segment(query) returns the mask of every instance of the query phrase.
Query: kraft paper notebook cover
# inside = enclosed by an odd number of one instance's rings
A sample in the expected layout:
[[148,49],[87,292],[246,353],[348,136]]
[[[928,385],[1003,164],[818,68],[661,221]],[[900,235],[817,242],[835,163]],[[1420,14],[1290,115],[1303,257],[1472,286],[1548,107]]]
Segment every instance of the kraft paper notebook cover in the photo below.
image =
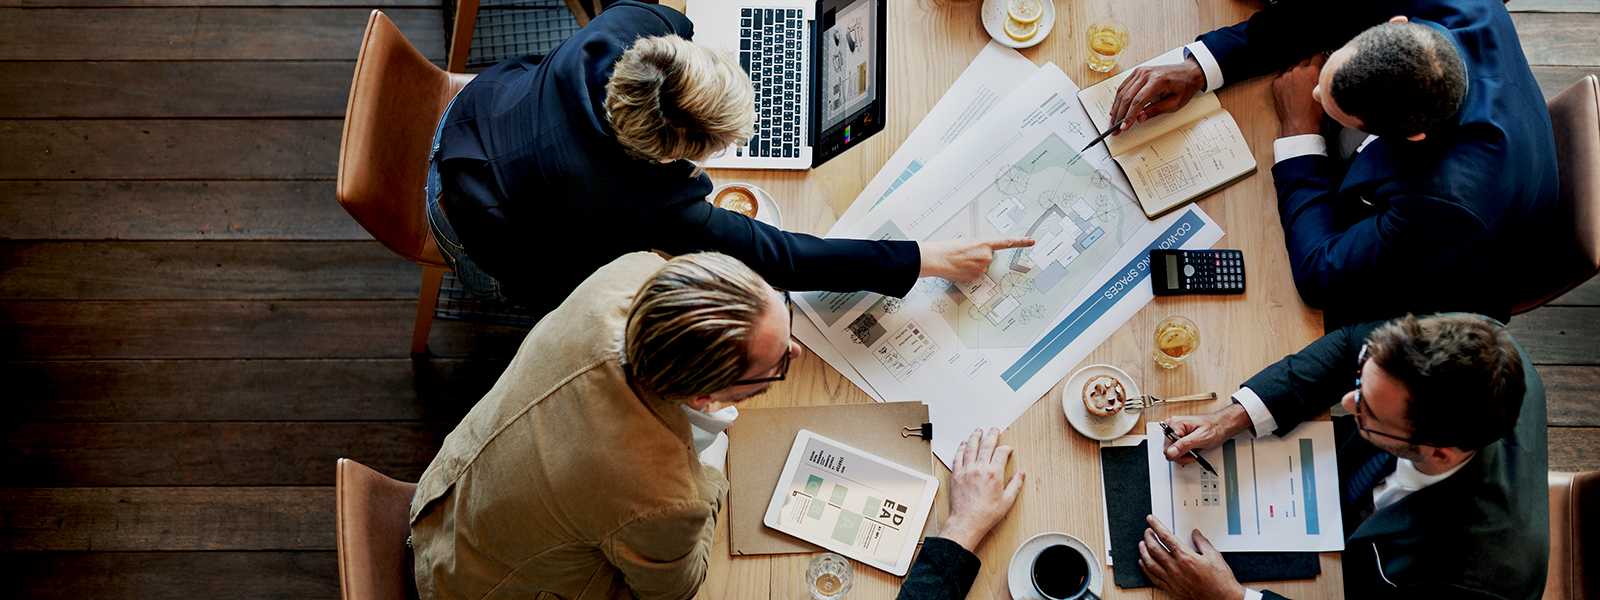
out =
[[[1106,446],[1101,448],[1102,464],[1115,584],[1122,588],[1140,588],[1153,586],[1138,565],[1138,545],[1148,524],[1144,521],[1151,508],[1149,474],[1146,441],[1134,446]],[[1239,582],[1248,582],[1314,578],[1321,572],[1318,554],[1307,552],[1224,552],[1223,557]]]
[[[919,402],[893,402],[772,408],[741,408],[739,417],[729,429],[728,476],[730,483],[728,516],[731,554],[736,556],[824,551],[820,547],[766,527],[763,518],[797,434],[802,429],[807,429],[861,449],[921,473],[934,474],[931,444],[916,435],[901,437],[902,427],[915,427],[929,421],[927,406]],[[948,511],[948,501],[941,499],[936,505],[922,536],[932,535]],[[934,435],[947,435],[937,430]]]
[[[1196,95],[1183,109],[1154,117],[1106,140],[1107,147],[1114,160],[1124,171],[1144,212],[1153,219],[1188,202],[1201,199],[1257,172],[1256,162],[1234,118],[1223,108],[1214,91]],[[1103,133],[1111,124],[1110,111],[1118,86],[1133,72],[1131,68],[1077,93],[1096,129]],[[1181,48],[1157,57],[1139,66],[1171,64],[1184,60]]]

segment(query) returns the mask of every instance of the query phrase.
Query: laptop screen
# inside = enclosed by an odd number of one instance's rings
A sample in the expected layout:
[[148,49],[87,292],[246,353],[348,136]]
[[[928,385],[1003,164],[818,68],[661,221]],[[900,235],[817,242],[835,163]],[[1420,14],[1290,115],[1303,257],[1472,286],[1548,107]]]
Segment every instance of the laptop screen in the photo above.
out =
[[837,3],[824,0],[823,5],[822,28],[819,36],[820,48],[817,54],[820,59],[819,101],[818,112],[821,137],[826,138],[833,135],[849,123],[852,118],[871,106],[883,92],[879,87],[880,44],[874,38],[879,31],[878,16],[874,0],[845,0]]

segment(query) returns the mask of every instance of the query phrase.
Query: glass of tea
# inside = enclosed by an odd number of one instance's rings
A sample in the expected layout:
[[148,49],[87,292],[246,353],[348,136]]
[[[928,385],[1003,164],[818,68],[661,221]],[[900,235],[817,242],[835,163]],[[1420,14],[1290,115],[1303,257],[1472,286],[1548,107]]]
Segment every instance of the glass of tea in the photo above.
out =
[[1088,48],[1088,66],[1092,71],[1104,73],[1109,72],[1114,68],[1117,59],[1127,47],[1129,42],[1128,28],[1125,24],[1113,18],[1105,17],[1094,21],[1088,28],[1086,37]]
[[1155,328],[1153,355],[1155,362],[1163,368],[1172,369],[1183,363],[1198,347],[1200,340],[1197,326],[1190,320],[1184,317],[1174,315],[1161,320]]
[[850,562],[843,556],[832,552],[819,555],[811,561],[806,572],[806,580],[812,600],[841,600],[847,597],[853,583],[853,568]]

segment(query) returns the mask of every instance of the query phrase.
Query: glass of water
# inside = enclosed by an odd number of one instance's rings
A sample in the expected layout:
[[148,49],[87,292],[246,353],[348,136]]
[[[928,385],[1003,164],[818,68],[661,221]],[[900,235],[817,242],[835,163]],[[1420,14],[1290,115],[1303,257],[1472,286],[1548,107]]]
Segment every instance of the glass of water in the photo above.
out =
[[853,583],[853,566],[844,556],[829,552],[815,557],[810,563],[806,573],[806,580],[812,600],[841,600],[847,597]]

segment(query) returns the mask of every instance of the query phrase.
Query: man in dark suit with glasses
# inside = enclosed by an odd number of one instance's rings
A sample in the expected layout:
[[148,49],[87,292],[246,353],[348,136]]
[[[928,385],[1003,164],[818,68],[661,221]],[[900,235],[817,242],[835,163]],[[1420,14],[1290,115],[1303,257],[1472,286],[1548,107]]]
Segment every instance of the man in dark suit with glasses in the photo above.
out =
[[[1246,431],[1283,435],[1338,403],[1353,415],[1335,419],[1346,544],[1342,561],[1346,598],[1452,597],[1539,599],[1544,591],[1549,549],[1546,418],[1543,385],[1525,355],[1501,324],[1477,315],[1451,314],[1354,325],[1337,330],[1252,377],[1233,395],[1234,403],[1210,415],[1173,417],[1167,421],[1182,437],[1165,449],[1168,460],[1189,463],[1188,451],[1211,449]],[[1140,565],[1158,586],[1179,598],[1253,599],[1264,594],[1240,586],[1213,546],[1197,531],[1191,533],[1194,552],[1152,517],[1141,548]]]

